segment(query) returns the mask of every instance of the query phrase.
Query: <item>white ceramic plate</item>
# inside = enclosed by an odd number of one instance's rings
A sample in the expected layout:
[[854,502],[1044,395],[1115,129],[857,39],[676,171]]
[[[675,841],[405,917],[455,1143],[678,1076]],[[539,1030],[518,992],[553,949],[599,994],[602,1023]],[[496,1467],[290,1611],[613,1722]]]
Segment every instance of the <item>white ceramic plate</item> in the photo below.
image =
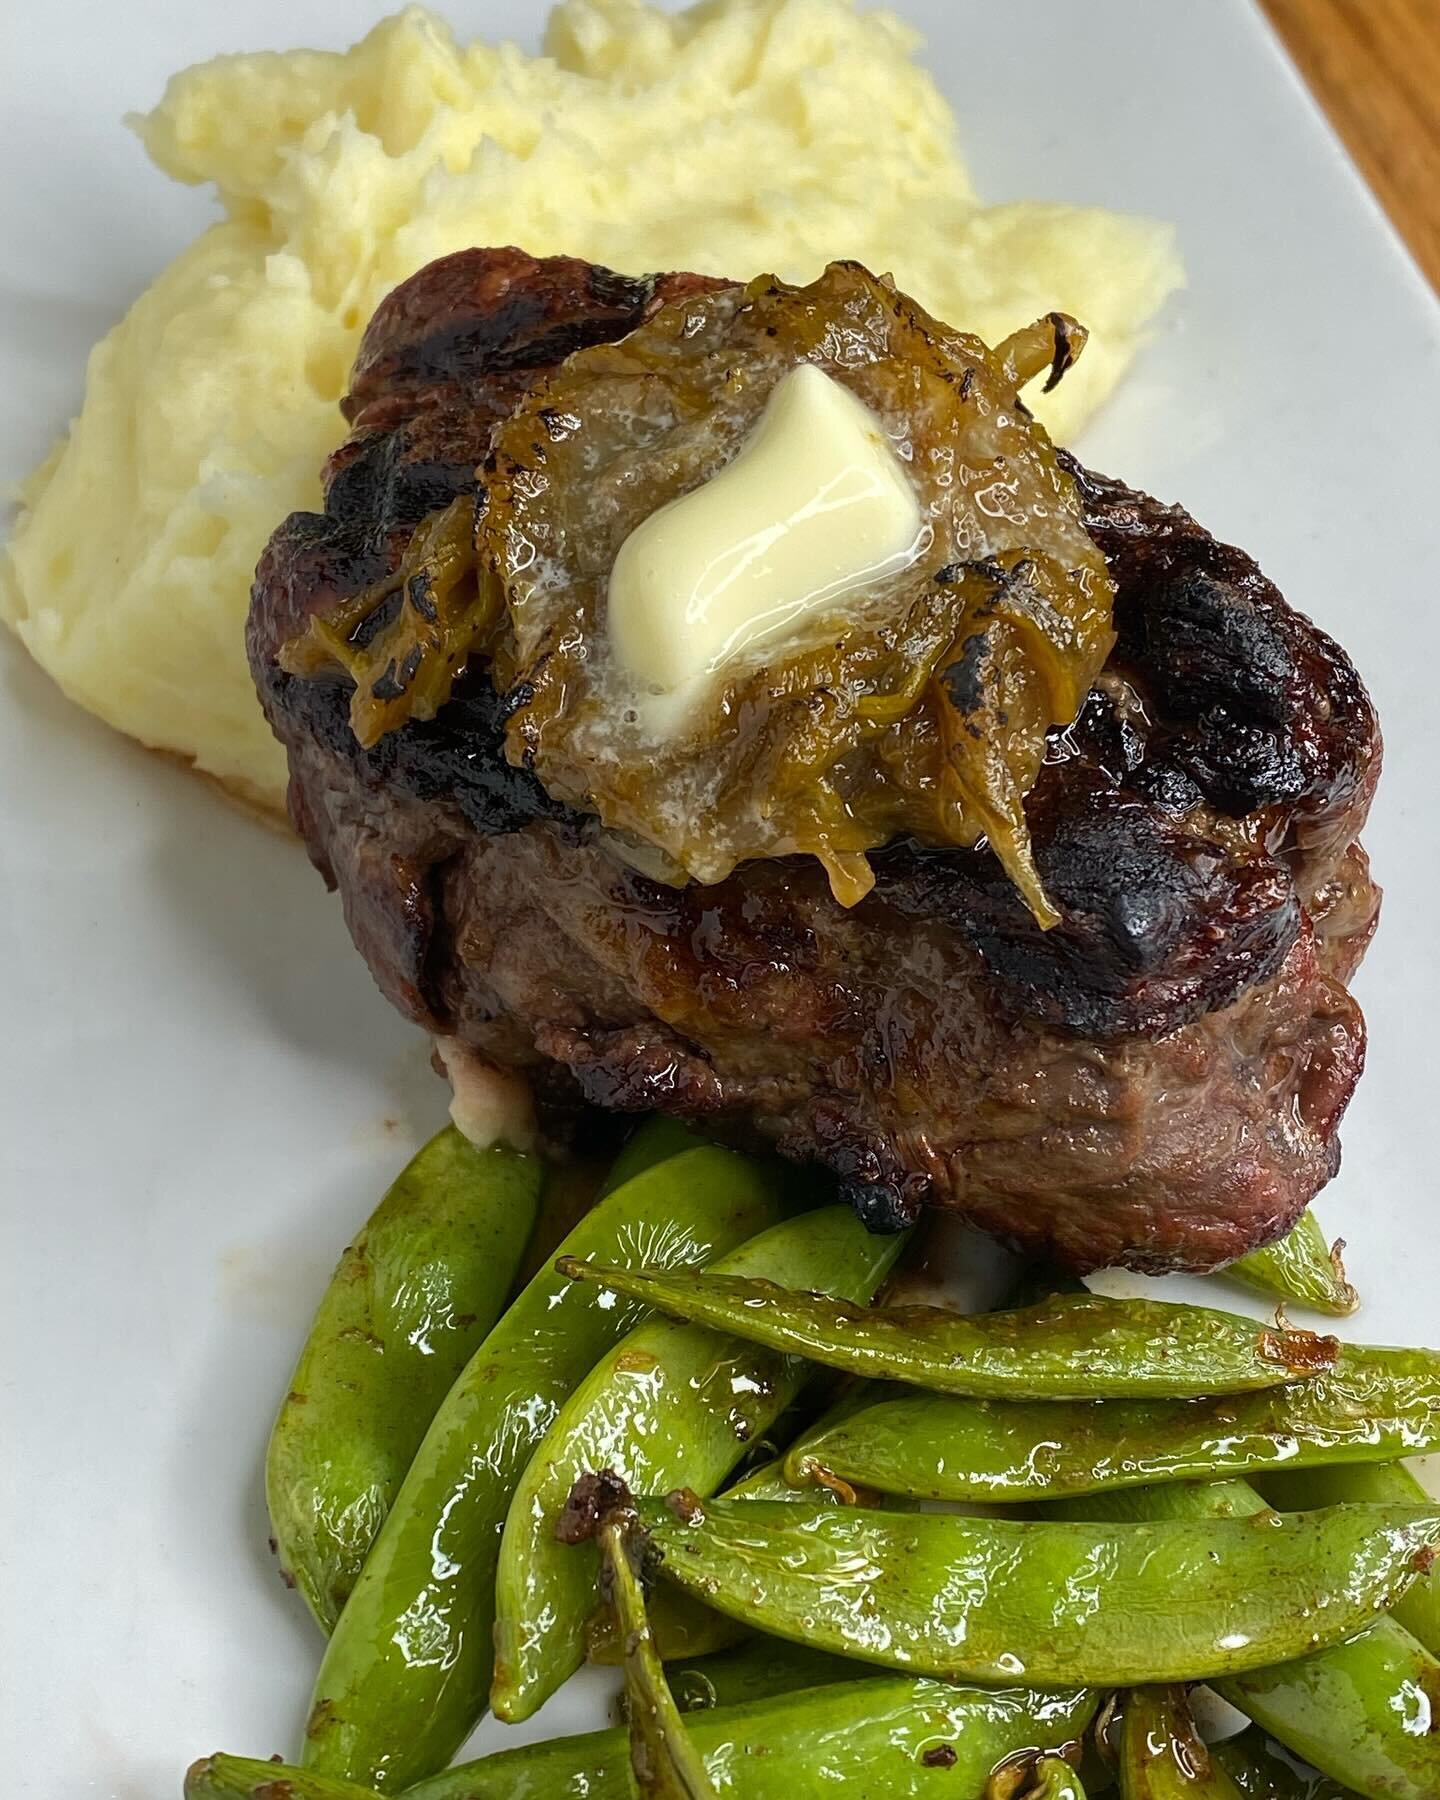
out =
[[[444,1116],[423,1043],[378,998],[319,882],[295,847],[220,805],[204,787],[71,709],[7,639],[0,646],[0,934],[6,1014],[0,1044],[6,1234],[3,1258],[4,1499],[0,1617],[7,1637],[0,1758],[9,1800],[156,1800],[175,1793],[187,1759],[219,1746],[261,1754],[294,1747],[318,1644],[308,1619],[276,1580],[266,1547],[259,1472],[271,1411],[336,1252],[404,1157]],[[1174,218],[1192,283],[1121,394],[1083,442],[1089,461],[1187,505],[1214,531],[1251,549],[1292,600],[1341,637],[1375,691],[1390,761],[1367,839],[1388,894],[1384,925],[1358,984],[1372,1027],[1371,1067],[1346,1124],[1346,1169],[1319,1209],[1346,1238],[1367,1305],[1356,1327],[1370,1338],[1440,1342],[1440,1178],[1428,1131],[1440,1101],[1432,1022],[1440,1017],[1434,693],[1439,672],[1440,318],[1427,291],[1246,0],[1183,7],[1119,0],[1062,8],[1053,0],[908,0],[988,198],[1055,196]],[[4,480],[23,473],[78,403],[85,350],[211,213],[206,199],[156,177],[118,119],[155,100],[170,69],[224,49],[351,42],[377,15],[368,0],[233,0],[224,8],[55,0],[6,12],[1,54],[0,368]],[[462,32],[537,36],[540,0],[465,0],[449,9]],[[596,1722],[595,1684],[566,1692],[514,1740]]]

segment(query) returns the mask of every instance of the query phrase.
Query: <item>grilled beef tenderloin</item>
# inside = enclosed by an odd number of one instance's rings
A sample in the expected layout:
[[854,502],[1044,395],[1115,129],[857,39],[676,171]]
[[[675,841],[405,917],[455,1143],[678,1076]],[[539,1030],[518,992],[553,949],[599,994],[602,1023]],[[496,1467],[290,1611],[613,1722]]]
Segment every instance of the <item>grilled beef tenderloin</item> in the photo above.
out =
[[504,722],[520,697],[495,691],[484,667],[467,669],[434,720],[406,723],[364,750],[350,731],[348,681],[287,675],[278,653],[306,624],[393,573],[419,524],[475,487],[493,423],[570,350],[624,335],[669,299],[721,284],[687,274],[632,280],[570,258],[535,259],[512,249],[463,251],[420,272],[385,301],[365,337],[344,408],[353,432],[327,466],[325,512],[292,515],[275,534],[258,569],[246,640],[261,702],[290,759],[290,813],[383,992],[411,1020],[532,1075],[551,1104],[679,1113],[730,1139],[825,1163],[870,1225],[893,1230],[930,1204],[953,1208],[1001,1239],[1080,1269],[1210,1270],[1283,1233],[1338,1166],[1337,1128],[1364,1061],[1364,1022],[1345,986],[1373,931],[1379,899],[1357,840],[1380,767],[1380,738],[1366,691],[1342,650],[1287,603],[1246,554],[1214,539],[1186,514],[1065,459],[1116,585],[1117,647],[1075,724],[1056,733],[1026,809],[1037,865],[1062,922],[1042,932],[989,852],[897,841],[876,855],[874,892],[846,911],[809,860],[749,861],[719,885],[676,888],[650,878],[600,822],[558,803],[504,752]]

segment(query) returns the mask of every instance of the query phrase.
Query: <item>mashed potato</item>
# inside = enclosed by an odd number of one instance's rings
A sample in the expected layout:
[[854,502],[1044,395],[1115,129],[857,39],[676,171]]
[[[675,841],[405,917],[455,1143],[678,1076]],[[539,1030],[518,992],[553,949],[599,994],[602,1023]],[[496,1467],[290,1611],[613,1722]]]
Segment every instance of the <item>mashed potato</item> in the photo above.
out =
[[1074,312],[1093,332],[1082,364],[1038,409],[1059,437],[1069,436],[1120,375],[1142,328],[1180,276],[1169,232],[1153,223],[1055,204],[979,205],[956,150],[951,112],[914,58],[917,37],[886,12],[857,13],[845,0],[716,0],[674,17],[632,0],[566,0],[550,18],[543,57],[481,42],[459,48],[443,22],[417,8],[385,21],[349,52],[227,56],[175,76],[159,108],[135,124],[156,164],[181,182],[215,182],[227,215],[168,267],[90,357],[84,408],[66,440],[34,475],[0,581],[0,612],[71,697],[147,744],[183,754],[237,792],[276,809],[283,804],[284,763],[254,700],[241,641],[252,570],[272,527],[291,510],[319,505],[318,466],[344,432],[336,407],[364,324],[387,291],[430,259],[465,245],[514,242],[536,253],[571,252],[632,272],[668,268],[807,279],[838,255],[890,272],[936,314],[993,340],[1053,307]]

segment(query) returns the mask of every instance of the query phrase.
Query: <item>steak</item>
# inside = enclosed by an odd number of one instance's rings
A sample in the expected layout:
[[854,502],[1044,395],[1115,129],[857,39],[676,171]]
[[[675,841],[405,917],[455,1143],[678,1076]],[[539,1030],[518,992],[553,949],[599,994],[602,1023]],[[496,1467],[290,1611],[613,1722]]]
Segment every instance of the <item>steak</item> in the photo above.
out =
[[1026,811],[1036,864],[1062,922],[1043,932],[990,851],[895,841],[873,855],[875,889],[847,911],[810,858],[748,861],[718,885],[666,886],[601,822],[559,803],[504,751],[505,721],[524,696],[495,690],[486,667],[468,667],[433,720],[406,723],[363,749],[349,727],[349,680],[282,670],[280,646],[393,573],[421,522],[475,488],[494,423],[570,350],[625,335],[673,297],[722,285],[689,274],[629,279],[583,262],[506,250],[465,251],[424,269],[385,301],[364,338],[345,408],[352,434],[325,469],[325,512],[293,514],[276,532],[257,570],[246,641],[261,703],[290,760],[290,813],[382,991],[411,1020],[530,1076],[555,1116],[578,1106],[681,1114],[723,1138],[826,1164],[867,1224],[894,1230],[931,1204],[952,1208],[1000,1239],[1082,1270],[1116,1263],[1151,1272],[1212,1269],[1284,1233],[1339,1164],[1337,1129],[1364,1061],[1364,1022],[1346,987],[1374,928],[1379,898],[1358,840],[1380,766],[1380,740],[1370,700],[1344,652],[1285,601],[1247,555],[1210,537],[1190,516],[1064,458],[1116,585],[1117,646],[1075,723],[1054,733]]

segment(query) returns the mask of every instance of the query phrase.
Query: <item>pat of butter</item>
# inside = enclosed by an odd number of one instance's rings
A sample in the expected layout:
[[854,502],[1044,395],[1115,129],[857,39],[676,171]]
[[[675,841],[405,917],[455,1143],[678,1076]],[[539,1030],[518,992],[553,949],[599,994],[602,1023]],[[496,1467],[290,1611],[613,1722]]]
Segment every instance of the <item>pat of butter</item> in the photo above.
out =
[[623,667],[650,690],[673,695],[691,687],[742,652],[786,632],[802,617],[912,560],[919,550],[922,520],[916,492],[877,418],[845,386],[812,365],[802,365],[781,378],[735,459],[702,486],[659,509],[631,532],[620,548],[609,581],[608,615],[611,640]]

